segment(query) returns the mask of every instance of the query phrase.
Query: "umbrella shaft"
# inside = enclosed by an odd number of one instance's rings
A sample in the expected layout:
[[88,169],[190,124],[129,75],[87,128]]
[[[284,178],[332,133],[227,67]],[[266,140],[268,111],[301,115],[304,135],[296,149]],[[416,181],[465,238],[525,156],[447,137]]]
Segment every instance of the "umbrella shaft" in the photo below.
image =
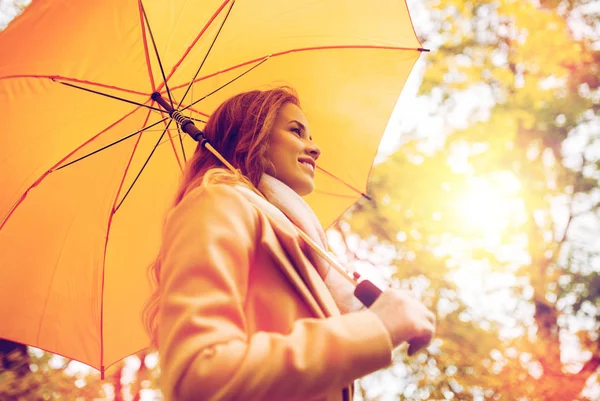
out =
[[206,139],[201,131],[194,125],[193,121],[186,117],[178,111],[173,108],[161,95],[159,92],[154,92],[150,97],[159,104],[163,109],[169,113],[170,117],[174,119],[180,126],[183,131],[191,136],[195,141],[200,142],[200,138],[204,143]]
[[[317,244],[306,234],[299,227],[295,226],[297,232],[309,245],[313,249],[322,257],[347,280],[355,286],[355,295],[365,306],[369,307],[377,298],[381,294],[381,290],[368,280],[363,280],[356,286],[357,282],[361,275],[354,271],[354,277],[350,276],[330,255]],[[168,112],[171,117],[179,124],[182,130],[188,134],[195,140],[200,142],[207,149],[226,165],[230,170],[235,172],[235,168],[215,149],[211,145],[200,130],[195,125],[192,120],[186,117],[176,110],[156,91],[151,97],[155,101]],[[262,195],[259,191],[256,192]]]

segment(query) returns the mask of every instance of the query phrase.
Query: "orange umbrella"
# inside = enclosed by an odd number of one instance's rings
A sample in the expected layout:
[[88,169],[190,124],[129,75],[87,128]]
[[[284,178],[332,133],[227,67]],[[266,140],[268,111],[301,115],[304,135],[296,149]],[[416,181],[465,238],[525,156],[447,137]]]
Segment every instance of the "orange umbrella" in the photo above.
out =
[[151,98],[152,92],[159,92],[200,125],[223,100],[242,91],[284,84],[296,87],[316,141],[323,151],[316,177],[317,191],[307,199],[325,227],[364,194],[370,169],[388,119],[406,79],[422,49],[417,39],[404,1],[382,0],[375,6],[363,0],[324,1],[208,0],[136,1],[36,0],[0,34],[0,118],[3,127],[0,137],[0,333],[0,337],[38,347],[82,362],[102,371],[119,360],[148,346],[148,339],[141,323],[141,309],[150,292],[146,272],[158,249],[163,215],[170,203],[183,166],[196,144],[187,134],[180,135],[175,124],[167,125],[169,118]]

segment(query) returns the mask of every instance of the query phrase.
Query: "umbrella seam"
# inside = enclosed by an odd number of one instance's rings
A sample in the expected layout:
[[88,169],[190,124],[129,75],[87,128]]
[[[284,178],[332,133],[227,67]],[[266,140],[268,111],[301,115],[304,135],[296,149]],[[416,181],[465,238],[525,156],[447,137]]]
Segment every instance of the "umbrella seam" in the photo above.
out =
[[16,75],[4,76],[0,77],[0,80],[16,79],[25,78],[47,79],[61,81],[69,81],[81,83],[88,84],[92,86],[97,86],[109,89],[112,89],[120,91],[137,95],[145,96],[149,96],[149,94],[133,90],[101,83],[92,81],[78,79],[78,78],[67,77],[58,75],[44,75],[24,74],[22,75]]
[[[358,197],[354,196],[341,194],[337,194],[332,192],[322,191],[315,189],[314,193],[322,194],[323,195],[330,196],[338,198],[349,199],[355,199]],[[363,194],[358,194],[361,195]]]
[[199,99],[193,102],[189,105],[180,110],[183,111],[200,102],[210,96],[219,91],[225,87],[239,79],[253,70],[265,62],[270,58],[266,57],[255,65],[240,74],[226,83],[222,85],[216,89],[210,92]]
[[164,86],[166,89],[171,107],[173,107],[173,100],[169,88],[167,84],[167,79],[165,75],[165,71],[163,65],[154,36],[148,19],[143,5],[140,0],[138,4],[142,5],[141,6],[141,11],[143,15],[147,28],[153,47],[156,58],[163,80]]
[[169,126],[173,120],[170,120],[160,137],[158,141],[155,145],[138,173],[136,177],[131,184],[131,185],[121,200],[117,205],[115,211],[119,209],[131,191],[144,170],[151,159],[154,153],[160,144],[163,137],[168,130],[169,132]]
[[411,14],[409,10],[408,4],[406,0],[404,0],[405,5],[406,9],[406,13],[408,16],[410,23],[409,25],[412,27],[414,36],[417,41],[418,42],[420,47],[419,50],[424,51],[428,51],[427,49],[423,49],[422,47],[423,45],[418,36],[415,30],[414,24],[413,23]]
[[[51,288],[55,277],[57,268],[59,264],[66,242],[65,240],[76,218],[76,213],[71,220],[67,229],[64,237],[62,243],[56,262],[55,262],[50,283],[49,288]],[[40,336],[45,315],[49,298],[50,298],[50,291],[48,291],[43,306],[37,333],[36,338],[36,343],[39,344],[40,340]]]
[[[166,121],[162,121],[168,134],[169,140],[172,146],[172,149],[179,167],[181,172],[182,170],[183,172],[183,167],[181,161],[177,152],[176,147],[173,141],[173,138],[171,134],[171,130],[169,129]],[[176,123],[176,126],[179,131],[179,124]],[[179,135],[179,138],[181,138],[181,135]]]
[[350,189],[354,191],[360,195],[370,200],[371,198],[364,192],[356,188],[343,180],[319,166],[316,168],[332,178],[337,180],[348,187]]
[[[63,83],[60,81],[74,82],[88,84],[91,86],[96,86],[104,88],[111,89],[142,96],[150,96],[146,93],[140,92],[124,88],[113,86],[91,81],[82,80],[74,78],[67,77],[55,75],[15,75],[9,76],[0,77],[0,80],[11,79],[29,78],[44,79],[49,79],[58,83]],[[188,106],[186,106],[183,103],[184,109],[189,110],[198,114],[205,117],[210,117],[210,115]]]
[[184,104],[181,105],[183,106],[182,110],[190,110],[202,116],[209,118],[210,116],[209,114],[205,113],[194,108],[189,105],[187,106]]
[[[127,103],[133,104],[139,106],[152,109],[152,106],[148,106],[148,105],[130,100],[123,97],[119,97],[103,92],[77,85],[76,85],[58,80],[53,79],[52,81],[69,87],[81,90],[98,95]],[[162,113],[161,109],[156,108],[155,111]]]
[[[195,74],[193,78],[178,104],[177,108],[180,108],[187,95],[191,89],[193,89],[194,80],[196,79],[209,56],[224,26],[227,21],[235,3],[235,0],[233,0],[224,18],[219,27],[218,31],[213,39],[211,44]],[[192,103],[193,101],[193,95],[192,97]]]
[[[219,75],[250,64],[259,62],[267,58],[278,57],[292,53],[301,52],[323,50],[345,50],[362,49],[366,50],[370,49],[377,50],[387,50],[416,51],[421,53],[420,48],[411,48],[387,46],[363,45],[339,45],[337,46],[327,46],[302,48],[287,50],[256,58],[236,65],[216,72],[196,79],[194,83]],[[190,84],[190,82],[186,82],[170,88],[171,91],[182,88]],[[164,92],[160,87],[159,91]]]
[[0,230],[4,227],[14,213],[26,198],[30,190],[39,185],[51,172],[55,171],[57,167],[79,150],[81,149],[95,140],[104,133],[123,121],[142,107],[138,106],[130,112],[108,126],[93,137],[89,139],[68,154],[56,163],[39,177],[36,181],[27,188],[15,203],[0,224]]
[[[130,155],[129,159],[125,168],[110,211],[107,225],[105,241],[103,253],[101,287],[100,310],[100,360],[101,374],[103,375],[105,370],[104,363],[104,291],[105,281],[106,259],[108,245],[111,227],[113,218],[116,211],[115,207],[119,198],[126,177],[137,149],[143,135],[139,135]],[[150,116],[150,112],[149,110],[142,126],[146,125]]]
[[[173,66],[171,71],[167,77],[165,84],[168,82],[191,51],[196,44],[200,39],[208,28],[210,27],[216,18],[221,12],[225,7],[225,5],[232,0],[225,0],[212,16],[199,33],[191,44],[186,50],[178,62]],[[164,84],[160,84],[156,91],[162,91],[163,85]]]
[[56,168],[56,170],[60,170],[95,154],[119,143],[136,135],[146,132],[157,131],[157,130],[146,129],[157,125],[162,122],[168,118],[163,119],[158,121],[140,130],[138,130],[118,140],[96,150],[70,162],[61,166]]
[[139,13],[140,21],[141,34],[142,38],[146,64],[148,71],[149,78],[152,90],[152,92],[155,92],[156,88],[151,65],[150,58],[148,50],[147,42],[146,33],[143,15],[143,9],[142,0],[138,0],[138,9]]

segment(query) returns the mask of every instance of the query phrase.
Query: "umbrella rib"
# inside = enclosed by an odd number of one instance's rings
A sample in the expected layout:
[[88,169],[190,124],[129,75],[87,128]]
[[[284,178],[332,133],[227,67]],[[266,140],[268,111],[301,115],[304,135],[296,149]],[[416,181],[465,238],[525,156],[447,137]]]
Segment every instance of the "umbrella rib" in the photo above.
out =
[[141,33],[143,44],[145,59],[152,91],[155,92],[156,88],[149,54],[145,28],[144,19],[144,14],[143,9],[142,0],[138,0],[138,4],[140,23]]
[[[182,150],[182,153],[184,164],[187,163],[187,159],[184,146],[183,143],[183,138],[181,134],[181,130],[180,129],[179,124],[176,124],[177,131],[178,133],[177,135],[179,140],[180,146]],[[169,137],[169,138],[172,144],[172,138],[170,134]],[[175,154],[177,158],[177,153],[175,153]],[[180,169],[181,167],[181,163],[178,164],[180,164]],[[178,161],[179,162],[179,158]]]
[[56,170],[62,169],[82,160],[108,148],[113,146],[145,131],[149,131],[147,130],[169,119],[167,117],[156,122],[122,138],[116,141],[102,147],[96,150],[68,163],[56,168]]
[[157,148],[166,132],[168,131],[169,127],[173,120],[171,118],[167,124],[166,128],[163,131],[157,142],[150,153],[140,170],[125,194],[114,210],[115,213],[121,206],[129,194],[150,160]]
[[146,104],[141,103],[130,100],[105,93],[94,90],[65,82],[60,81],[52,78],[53,81],[66,86],[85,91],[106,97],[110,98],[141,107],[147,108],[154,111],[163,112],[163,110],[149,106]]
[[[178,155],[176,151],[176,147],[174,143],[173,142],[173,135],[172,137],[171,132],[168,128],[168,124],[164,124],[166,125],[165,130],[169,133],[167,141],[169,141],[170,142],[172,147],[173,153],[181,171],[183,171],[183,167]],[[183,141],[180,135],[178,135],[180,139],[180,143],[182,147],[183,145]],[[162,143],[160,138],[158,142],[155,146],[157,147]],[[175,124],[177,128],[178,134],[179,132],[179,125]]]
[[[190,90],[193,87],[194,83],[212,50],[216,41],[220,34],[228,18],[235,3],[235,0],[232,0],[231,5],[228,10],[223,20],[220,25],[218,30],[209,48],[196,72],[189,85],[186,89],[178,104],[177,109],[179,109],[184,101]],[[183,138],[180,131],[179,124],[176,124],[179,135],[179,140],[182,151],[184,162],[187,162],[187,160],[183,143]],[[192,97],[193,100],[193,94]]]
[[368,200],[373,200],[370,196],[351,185],[334,175],[321,167],[317,166],[317,169],[321,171],[325,174],[334,179],[338,181]]
[[[195,109],[196,108],[190,107],[193,105],[183,105],[184,108],[181,110],[188,110],[191,112],[197,113],[198,114],[204,117],[209,118],[210,116],[209,114],[205,113]],[[200,121],[198,122],[206,123],[207,121],[196,118],[191,117],[187,117],[195,121]]]
[[[186,117],[189,118],[191,120],[203,123],[207,123],[207,121],[205,120],[200,119],[188,116]],[[192,110],[191,108],[190,110]]]
[[136,112],[141,107],[136,107],[130,112],[126,114],[91,138],[89,139],[69,153],[56,163],[39,177],[36,181],[27,188],[22,194],[4,217],[0,223],[0,231],[6,224],[10,218],[25,199],[31,189],[32,189],[39,185],[49,174],[53,172],[66,160],[78,151],[96,139],[101,135],[117,125]]
[[337,194],[332,192],[322,191],[315,189],[315,191],[314,192],[319,194],[336,197],[339,198],[350,199],[354,199],[357,197],[353,196],[340,194]]
[[167,83],[167,78],[163,66],[157,47],[153,33],[142,2],[140,0],[139,4],[141,8],[148,30],[158,63],[163,78],[163,82],[172,108],[173,106],[173,101],[172,96]]
[[209,48],[202,61],[190,83],[187,87],[178,105],[178,109],[180,107],[188,93],[194,84],[195,80],[198,76],[217,40],[228,18],[235,3],[235,0],[231,0],[231,5],[228,10],[223,20],[220,25],[218,30]]
[[[160,146],[170,141],[171,141],[172,138],[168,138],[161,141],[158,145]],[[179,134],[175,135],[181,137],[184,136],[182,132],[178,129],[178,133]],[[163,130],[161,129],[159,130],[161,131]],[[154,130],[157,131],[159,131],[158,130]]]
[[[297,53],[309,51],[330,50],[348,50],[346,49],[354,50],[363,49],[384,50],[409,51],[428,52],[428,49],[418,48],[412,48],[389,46],[361,45],[337,45],[335,46],[331,46],[311,47],[286,50],[250,60],[213,73],[196,79],[193,83],[196,83],[213,77],[259,61],[270,58],[278,57],[293,53]],[[176,86],[172,86],[171,90],[181,89],[191,84],[187,82]]]
[[[230,0],[225,0],[215,12],[201,30],[194,40],[186,50],[178,62],[174,65],[167,78],[167,81],[172,77],[178,68],[208,28],[224,8]],[[162,84],[156,89],[159,91],[162,89]]]
[[240,78],[259,66],[265,62],[270,58],[268,56],[264,58],[260,62],[248,69],[216,89],[197,100],[191,103],[187,106],[181,109],[183,111],[198,103],[217,92]]
[[[107,251],[109,239],[113,218],[116,211],[115,206],[116,204],[132,161],[142,136],[139,136],[134,146],[127,164],[125,168],[111,209],[109,215],[107,225],[104,247],[102,265],[100,309],[100,364],[102,377],[104,374],[105,369],[104,362],[104,303],[105,281],[105,271]],[[142,126],[146,126],[147,123],[150,116],[150,112],[149,110]]]
[[[214,38],[208,50],[195,75],[176,108],[174,107],[172,95],[168,85],[168,79],[166,76],[165,72],[156,44],[149,21],[141,0],[140,0],[139,4],[144,17],[153,46],[163,79],[163,83],[167,93],[171,107],[177,110],[180,107],[194,82],[212,49],[236,1],[233,0],[231,5]],[[210,25],[223,8],[226,3],[223,3],[215,15],[211,19],[198,36],[192,45],[192,48],[205,31]],[[184,161],[187,160],[181,134],[179,136],[180,145]],[[179,62],[170,73],[169,78],[172,76],[179,64]],[[191,46],[183,56],[182,60],[185,58],[191,49]],[[177,127],[177,128],[179,132],[179,127]]]
[[44,79],[48,79],[52,80],[56,82],[68,81],[86,84],[92,86],[98,86],[104,88],[111,89],[124,92],[148,97],[148,94],[146,93],[133,90],[105,84],[97,82],[68,77],[57,75],[31,75],[26,74],[22,75],[13,75],[0,77],[0,80],[10,79],[29,78]]
[[[150,128],[154,127],[159,124],[168,120],[168,117],[160,120],[147,126],[124,137],[118,140],[104,146],[79,158],[61,166],[56,168],[55,170],[59,170],[69,166],[86,158],[91,156],[128,139],[134,136],[146,131],[150,131]],[[207,121],[190,117],[190,119],[204,123]],[[178,136],[182,136],[180,131]],[[167,142],[161,142],[161,144]]]
[[[171,92],[169,89],[166,75],[156,43],[145,9],[141,0],[140,0],[139,5],[143,14],[144,19],[146,23],[151,40],[154,50],[159,66],[163,79],[164,86],[166,90],[169,100],[171,107],[174,108],[173,100]],[[180,134],[179,140],[182,153],[184,160],[186,160],[186,156],[182,138]],[[177,161],[181,168],[181,163],[178,156],[174,146],[173,145],[173,150],[177,159]],[[183,100],[180,100],[178,108],[180,106]],[[180,128],[177,126],[178,132]],[[147,46],[146,49],[147,52]]]
[[[76,214],[74,214],[69,224],[65,234],[63,238],[61,246],[57,257],[53,267],[49,285],[48,288],[51,288],[53,284],[55,279],[58,266],[63,252],[66,244],[66,239],[76,218]],[[40,337],[48,304],[49,299],[52,292],[48,290],[43,305],[41,316],[38,327],[36,339],[36,344],[40,344]]]

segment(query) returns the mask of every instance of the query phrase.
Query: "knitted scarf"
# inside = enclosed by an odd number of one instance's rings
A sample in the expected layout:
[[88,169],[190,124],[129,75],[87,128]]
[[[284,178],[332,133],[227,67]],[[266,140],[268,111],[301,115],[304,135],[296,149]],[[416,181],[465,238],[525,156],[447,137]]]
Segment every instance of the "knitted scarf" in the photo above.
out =
[[[325,251],[328,249],[325,234],[319,220],[305,200],[287,185],[274,177],[264,173],[258,185],[259,191],[295,225],[303,231]],[[353,295],[354,287],[335,269],[330,266],[328,262],[318,255],[313,249],[309,247],[315,267],[331,293],[338,307],[342,313],[346,313],[362,309],[363,305]]]

